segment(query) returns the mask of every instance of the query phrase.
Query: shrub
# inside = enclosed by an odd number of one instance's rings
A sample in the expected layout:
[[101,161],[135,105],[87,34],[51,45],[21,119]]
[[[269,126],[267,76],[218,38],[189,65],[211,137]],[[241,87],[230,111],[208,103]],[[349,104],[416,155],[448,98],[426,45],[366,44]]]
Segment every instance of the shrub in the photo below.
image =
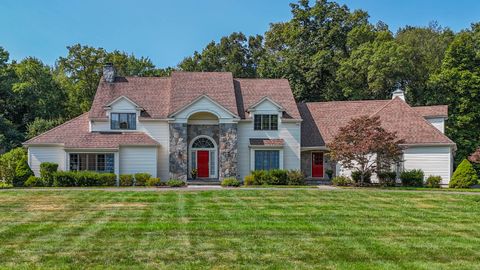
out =
[[12,187],[14,186],[10,184],[2,181],[0,181],[0,189],[14,188]]
[[186,186],[186,185],[185,181],[176,179],[169,179],[171,180],[167,181],[167,185],[170,187],[181,187]]
[[438,188],[440,187],[440,183],[442,179],[441,176],[432,176],[432,175],[427,178],[425,186],[431,188]]
[[40,175],[43,180],[45,184],[45,186],[52,186],[53,182],[53,173],[57,171],[58,169],[58,164],[49,162],[42,162],[40,165]]
[[299,170],[291,170],[287,172],[287,184],[290,185],[305,185],[305,176],[303,172]]
[[449,184],[450,189],[451,188],[468,188],[478,183],[478,177],[471,163],[466,159],[464,159],[460,164],[455,171]]
[[116,175],[113,173],[99,173],[99,185],[104,186],[115,186],[116,184]]
[[77,172],[73,172],[73,176],[75,180],[75,186],[85,187],[92,186],[99,186],[100,184],[100,178],[99,174],[94,172],[88,171],[79,171]]
[[123,174],[119,176],[120,181],[120,185],[123,186],[131,186],[133,185],[133,181],[134,179],[132,174]]
[[19,187],[24,186],[25,180],[26,182],[29,177],[34,175],[28,164],[26,156],[18,162],[15,172],[15,175],[13,183],[13,185]]
[[267,171],[263,170],[254,170],[256,171],[252,171],[251,174],[253,177],[253,185],[260,185],[267,184],[268,182],[268,178],[269,176]]
[[221,185],[221,186],[226,187],[239,187],[241,183],[237,179],[232,177],[233,178],[226,178],[222,180]]
[[27,154],[25,149],[21,147],[13,149],[6,153],[0,156],[0,181],[3,180],[6,184],[11,185],[13,182],[16,175],[16,169],[19,163],[23,158],[27,159]]
[[380,185],[385,186],[395,186],[396,184],[396,172],[390,171],[392,172],[378,172],[377,174],[379,181]]
[[244,185],[249,186],[249,185],[253,185],[254,183],[254,178],[252,174],[248,174],[250,175],[245,176],[244,181]]
[[331,169],[327,169],[325,172],[328,178],[331,179],[332,179],[332,178],[334,171]]
[[337,176],[332,178],[332,184],[335,186],[349,186],[354,184],[354,182],[351,178],[344,176]]
[[58,171],[53,173],[53,186],[56,187],[70,187],[75,186],[76,182],[75,172],[69,171]]
[[161,178],[151,178],[146,181],[146,186],[153,187],[157,187],[162,185],[162,183],[160,179]]
[[267,172],[267,173],[269,177],[267,177],[267,184],[274,185],[286,185],[288,181],[287,177],[288,171],[286,170],[278,169],[274,169]]
[[135,176],[135,186],[145,186],[147,180],[151,178],[151,175],[148,173],[136,173]]
[[417,169],[413,170],[405,171],[400,174],[400,178],[403,186],[412,186],[419,187],[423,186],[423,183],[424,175],[423,171],[419,169]]
[[27,180],[26,182],[25,180],[24,186],[29,187],[42,187],[44,186],[44,182],[42,178],[33,176],[30,176]]
[[[354,171],[351,173],[351,177],[354,182],[358,184],[361,180],[361,172],[359,171]],[[372,183],[371,182],[371,172],[365,172],[363,183],[366,184]]]

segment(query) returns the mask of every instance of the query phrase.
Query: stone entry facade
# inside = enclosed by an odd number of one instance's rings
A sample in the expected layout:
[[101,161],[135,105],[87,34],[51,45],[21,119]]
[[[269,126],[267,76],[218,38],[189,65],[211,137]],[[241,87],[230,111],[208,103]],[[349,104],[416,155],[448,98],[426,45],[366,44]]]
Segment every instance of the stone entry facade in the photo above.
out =
[[228,177],[232,177],[239,178],[238,171],[237,157],[238,153],[237,132],[237,124],[233,123],[223,123],[216,125],[190,125],[181,123],[170,123],[170,132],[169,159],[170,163],[169,168],[170,174],[170,178],[179,179],[186,181],[190,178],[189,157],[189,146],[194,138],[201,136],[207,136],[213,139],[218,146],[217,153],[218,158],[216,161],[218,165],[218,181]]

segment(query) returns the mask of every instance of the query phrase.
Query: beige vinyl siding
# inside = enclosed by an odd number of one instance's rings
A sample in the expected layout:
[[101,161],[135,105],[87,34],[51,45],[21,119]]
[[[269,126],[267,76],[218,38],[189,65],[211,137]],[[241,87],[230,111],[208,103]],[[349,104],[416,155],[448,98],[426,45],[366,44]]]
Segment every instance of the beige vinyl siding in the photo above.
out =
[[452,167],[452,156],[451,147],[447,146],[434,146],[430,147],[411,147],[407,148],[404,152],[404,169],[406,170],[419,169],[423,170],[426,178],[431,175],[442,176],[442,185],[447,185],[451,177]]
[[43,162],[52,162],[58,164],[58,170],[66,170],[65,163],[65,156],[66,156],[65,152],[61,146],[30,146],[28,149],[28,156],[29,164],[35,175],[39,177],[40,175],[40,164]]
[[249,121],[247,122],[240,122],[238,125],[238,166],[241,179],[242,179],[251,172],[251,162],[249,143],[249,138],[263,138],[276,139],[280,138],[285,140],[285,144],[283,147],[283,169],[300,169],[300,123],[279,123],[279,129],[276,131],[253,130],[253,121]]
[[119,162],[119,168],[120,174],[148,173],[152,175],[152,177],[157,177],[157,147],[150,147],[126,146],[124,147],[120,147]]

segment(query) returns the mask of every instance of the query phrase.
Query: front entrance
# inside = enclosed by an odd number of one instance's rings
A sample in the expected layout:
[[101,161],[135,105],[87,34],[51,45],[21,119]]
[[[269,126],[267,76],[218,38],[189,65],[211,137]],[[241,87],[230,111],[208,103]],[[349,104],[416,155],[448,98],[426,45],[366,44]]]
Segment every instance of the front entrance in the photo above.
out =
[[323,153],[321,152],[313,152],[312,155],[312,177],[324,178],[324,166]]
[[209,162],[209,153],[211,152],[204,150],[199,150],[201,151],[197,151],[197,163],[198,177],[204,178],[208,178],[209,176],[209,167],[210,169]]

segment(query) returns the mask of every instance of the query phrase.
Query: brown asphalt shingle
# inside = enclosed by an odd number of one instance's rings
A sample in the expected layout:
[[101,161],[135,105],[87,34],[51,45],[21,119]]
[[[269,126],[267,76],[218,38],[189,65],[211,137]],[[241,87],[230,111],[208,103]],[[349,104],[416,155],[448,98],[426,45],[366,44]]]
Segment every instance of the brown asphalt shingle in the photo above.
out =
[[448,115],[448,105],[436,105],[434,106],[421,106],[413,107],[414,110],[418,113],[424,117],[447,117]]
[[88,113],[85,113],[73,119],[25,142],[24,145],[45,144],[63,144],[65,148],[117,148],[121,145],[146,145],[153,146],[160,145],[154,139],[142,132],[89,132]]
[[250,145],[259,146],[280,146],[284,145],[284,140],[282,139],[275,139],[257,138],[250,138]]

